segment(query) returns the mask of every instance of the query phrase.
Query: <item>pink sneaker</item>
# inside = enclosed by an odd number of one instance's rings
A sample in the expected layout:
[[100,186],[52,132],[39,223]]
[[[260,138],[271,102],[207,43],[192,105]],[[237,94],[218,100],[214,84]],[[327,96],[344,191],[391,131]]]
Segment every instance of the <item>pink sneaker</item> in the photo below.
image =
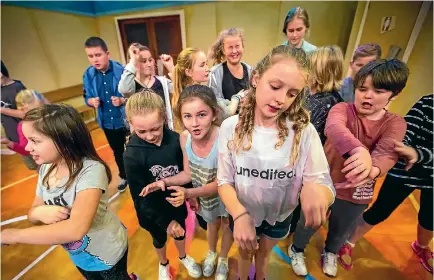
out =
[[352,261],[352,248],[350,245],[346,244],[344,244],[340,249],[338,253],[338,258],[339,262],[344,269],[347,270],[351,270],[353,266]]
[[432,261],[433,263],[433,252],[431,252],[430,248],[421,248],[416,240],[411,245],[412,248],[416,255],[419,257],[420,261],[424,268],[432,274],[433,272]]

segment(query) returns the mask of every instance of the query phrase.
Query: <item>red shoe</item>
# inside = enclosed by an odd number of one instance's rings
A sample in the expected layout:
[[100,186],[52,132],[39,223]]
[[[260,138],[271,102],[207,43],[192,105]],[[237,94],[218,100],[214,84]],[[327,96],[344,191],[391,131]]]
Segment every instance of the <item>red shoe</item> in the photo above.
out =
[[433,272],[432,261],[433,263],[433,252],[431,252],[430,248],[421,248],[416,240],[411,245],[412,248],[416,255],[419,257],[420,261],[424,268],[432,274]]
[[129,277],[132,279],[130,280],[140,280],[138,276],[136,274],[132,273],[130,275],[129,273]]
[[350,245],[346,244],[344,244],[341,248],[338,253],[338,258],[339,262],[344,269],[347,270],[351,270],[353,266],[352,261],[352,248]]

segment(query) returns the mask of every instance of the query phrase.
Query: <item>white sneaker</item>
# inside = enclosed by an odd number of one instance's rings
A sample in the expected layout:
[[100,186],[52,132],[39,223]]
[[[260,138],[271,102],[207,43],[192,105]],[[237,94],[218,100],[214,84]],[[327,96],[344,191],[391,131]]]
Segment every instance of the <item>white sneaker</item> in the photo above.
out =
[[170,273],[170,267],[168,263],[166,266],[165,266],[160,263],[159,266],[159,280],[172,280],[172,277]]
[[214,272],[215,266],[216,264],[217,254],[216,252],[208,251],[208,252],[204,261],[203,266],[203,275],[206,277],[210,277]]
[[288,248],[288,254],[291,259],[291,265],[293,270],[296,275],[301,276],[307,276],[308,272],[306,267],[305,260],[304,252],[296,252],[292,249],[293,245],[291,244]]
[[197,264],[194,259],[187,255],[186,256],[184,259],[180,259],[180,261],[184,266],[187,270],[189,275],[190,276],[194,278],[198,278],[202,276],[202,273],[200,265]]
[[228,265],[228,258],[223,258],[219,257],[216,271],[215,280],[227,280],[229,270]]
[[322,256],[322,267],[324,274],[331,277],[335,277],[337,273],[337,254],[332,253],[323,251]]

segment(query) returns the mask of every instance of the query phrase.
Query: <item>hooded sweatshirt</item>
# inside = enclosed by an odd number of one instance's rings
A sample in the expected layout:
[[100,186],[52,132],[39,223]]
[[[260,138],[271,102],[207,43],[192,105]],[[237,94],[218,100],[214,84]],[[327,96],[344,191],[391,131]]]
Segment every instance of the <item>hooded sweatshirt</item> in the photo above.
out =
[[[153,182],[158,181],[164,178],[174,176],[183,170],[183,156],[179,140],[179,134],[165,127],[163,130],[163,138],[160,146],[146,142],[134,134],[130,139],[126,147],[126,150],[123,156],[126,174],[139,222],[144,215],[147,220],[152,220],[159,226],[166,229],[172,220],[180,221],[187,217],[187,211],[185,203],[179,207],[172,206],[166,199],[174,191],[166,190],[164,191],[158,190],[149,194],[145,197],[140,197],[139,195],[143,188]],[[190,187],[190,184],[183,187]]]

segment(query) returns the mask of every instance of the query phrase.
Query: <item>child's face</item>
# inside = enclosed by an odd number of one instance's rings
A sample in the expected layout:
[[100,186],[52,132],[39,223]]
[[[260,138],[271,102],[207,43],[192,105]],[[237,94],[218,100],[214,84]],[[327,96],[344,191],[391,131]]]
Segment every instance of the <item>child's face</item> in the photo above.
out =
[[208,65],[207,64],[207,60],[206,56],[204,52],[200,51],[195,54],[194,59],[194,65],[193,63],[192,69],[186,69],[186,74],[192,79],[194,83],[204,83],[208,81],[209,71]]
[[252,81],[254,86],[256,86],[256,102],[255,115],[262,118],[269,119],[276,118],[282,113],[288,109],[298,95],[306,85],[306,76],[298,67],[294,59],[285,59],[276,63],[263,73],[262,78],[255,74]]
[[145,51],[141,51],[139,56],[139,60],[137,64],[137,70],[147,76],[151,75],[154,73],[155,67],[155,62],[151,54],[148,50],[143,50]]
[[355,75],[359,72],[361,68],[370,62],[373,61],[377,60],[377,56],[373,55],[375,56],[359,57],[355,59],[356,60],[350,62],[350,66],[352,71],[352,76],[355,77]]
[[393,98],[391,99],[393,92],[382,89],[378,89],[374,88],[372,81],[372,77],[368,76],[365,81],[360,87],[355,89],[355,100],[354,102],[356,110],[358,113],[371,119],[377,119],[382,117],[384,112],[384,108],[388,105],[389,101],[395,99]]
[[156,109],[154,112],[143,115],[136,115],[131,118],[131,125],[134,131],[138,137],[145,141],[149,143],[154,144],[160,146],[163,136],[164,119],[160,116],[162,115]]
[[224,39],[223,47],[223,51],[227,61],[231,64],[237,64],[241,61],[242,55],[244,50],[242,41],[240,37],[241,36],[229,36]]
[[27,112],[40,106],[41,106],[41,103],[38,101],[34,101],[36,102],[25,104],[24,102],[18,109],[26,113]]
[[87,55],[88,59],[92,66],[94,66],[96,69],[104,71],[108,68],[109,60],[109,52],[105,52],[100,46],[96,47],[93,47],[85,48],[85,51]]
[[181,109],[181,113],[182,121],[184,126],[190,133],[193,139],[200,140],[207,135],[210,130],[212,126],[213,121],[215,121],[216,117],[213,112],[211,108],[207,105],[199,98],[195,98],[188,101],[182,105]]
[[26,138],[28,142],[25,148],[26,151],[29,151],[34,160],[38,165],[58,162],[61,158],[56,146],[52,139],[45,135],[37,131],[33,126],[33,122],[27,121],[23,121],[22,128],[23,133]]
[[286,33],[287,38],[289,45],[290,45],[297,48],[301,47],[301,45],[305,35],[307,29],[305,24],[303,20],[299,18],[295,18],[287,24]]

